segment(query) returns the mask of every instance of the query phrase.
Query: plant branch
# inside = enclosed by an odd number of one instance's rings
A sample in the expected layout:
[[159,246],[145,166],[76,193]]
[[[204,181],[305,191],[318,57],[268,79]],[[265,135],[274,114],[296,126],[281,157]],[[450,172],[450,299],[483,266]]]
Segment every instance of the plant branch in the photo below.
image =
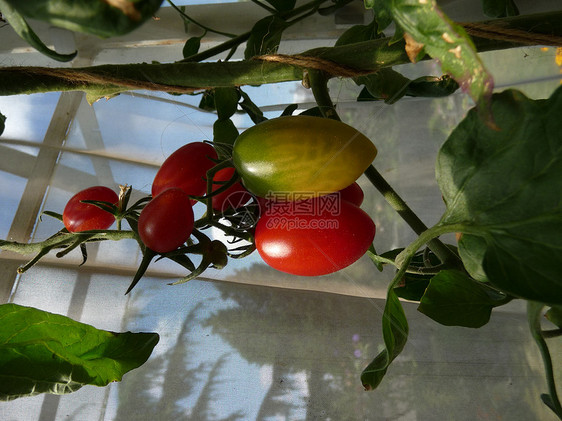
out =
[[[383,196],[387,202],[402,218],[412,229],[418,235],[420,235],[429,229],[422,221],[376,169],[372,164],[364,173],[367,177]],[[435,253],[440,260],[444,263],[457,265],[462,265],[457,255],[453,253],[451,249],[436,238],[434,238],[427,242],[428,248]]]
[[191,22],[206,31],[232,38],[236,37],[236,35],[220,31],[215,30],[195,20],[175,5],[171,0],[167,0],[167,1],[171,6],[173,8],[185,19],[190,22]]
[[109,230],[105,231],[100,231],[91,236],[92,231],[80,233],[59,233],[58,235],[54,235],[43,241],[32,243],[23,243],[12,241],[0,240],[0,250],[10,251],[25,255],[37,253],[46,248],[52,248],[61,247],[65,245],[72,244],[81,236],[89,236],[88,242],[108,240],[136,239],[136,234],[132,231],[126,231]]
[[[270,62],[262,60],[246,60],[242,62],[207,62],[203,63],[183,62],[164,64],[145,64],[108,65],[80,68],[0,67],[0,95],[28,94],[38,92],[83,90],[87,92],[92,100],[130,90],[148,89],[176,93],[190,93],[214,87],[226,87],[263,84],[302,80],[304,69],[311,66],[301,59],[307,57],[316,60],[317,64],[332,77],[351,77],[349,71],[364,74],[375,72],[379,69],[409,62],[403,40],[389,45],[389,37],[354,44],[309,50],[299,55],[300,60]],[[549,35],[562,35],[562,12],[553,12],[545,14],[499,19],[494,22],[499,26],[539,32]],[[248,32],[193,57],[189,60],[202,60],[220,52],[229,50],[247,40],[251,36]],[[516,47],[520,44],[482,38],[473,38],[478,51],[485,51]],[[338,74],[346,69],[346,74]],[[330,63],[337,65],[329,67]]]

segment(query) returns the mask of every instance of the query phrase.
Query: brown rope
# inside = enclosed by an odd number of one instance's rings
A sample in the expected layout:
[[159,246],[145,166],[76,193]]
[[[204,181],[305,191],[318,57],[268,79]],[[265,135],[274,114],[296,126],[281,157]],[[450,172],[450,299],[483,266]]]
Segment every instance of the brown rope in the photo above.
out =
[[196,88],[162,84],[149,81],[138,80],[122,78],[101,74],[89,72],[83,69],[48,68],[40,67],[20,67],[18,68],[3,68],[6,70],[16,70],[34,76],[43,76],[57,78],[77,87],[92,85],[113,85],[117,87],[124,87],[136,90],[143,90],[160,91],[184,94],[189,94],[200,90],[203,88]]
[[536,33],[511,28],[507,28],[497,25],[473,22],[469,23],[463,23],[461,24],[469,35],[482,38],[516,43],[524,45],[537,45],[558,46],[562,46],[562,38],[561,36]]
[[359,70],[325,59],[317,57],[296,54],[296,55],[272,54],[268,55],[256,56],[252,59],[273,62],[277,62],[291,65],[307,69],[321,70],[333,76],[350,77],[355,77],[372,73],[372,70]]

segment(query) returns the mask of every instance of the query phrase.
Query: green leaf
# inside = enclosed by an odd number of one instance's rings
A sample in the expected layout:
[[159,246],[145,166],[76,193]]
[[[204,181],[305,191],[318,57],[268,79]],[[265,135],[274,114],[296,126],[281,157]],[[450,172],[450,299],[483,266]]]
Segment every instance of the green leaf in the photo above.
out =
[[344,32],[338,39],[335,44],[335,46],[339,46],[346,45],[369,40],[376,39],[380,37],[377,31],[377,26],[376,21],[373,20],[370,24],[366,25],[357,25],[353,26]]
[[361,91],[358,97],[358,101],[383,100],[387,103],[392,104],[396,102],[404,96],[423,97],[440,97],[447,96],[453,93],[458,89],[458,85],[454,80],[447,76],[439,77],[426,76],[411,80],[405,77],[399,73],[389,68],[384,68],[375,73],[370,75],[358,77],[353,80],[359,85],[365,85],[366,90]]
[[281,115],[282,116],[289,116],[293,114],[293,112],[297,110],[298,108],[298,104],[290,104],[284,109]]
[[5,128],[6,115],[5,117],[1,112],[0,114],[0,135],[4,132]]
[[[474,110],[460,123],[439,151],[436,172],[447,209],[439,224],[451,226],[451,230],[465,232],[459,244],[461,258],[465,259],[468,254],[476,257],[470,259],[471,273],[483,271],[490,283],[501,290],[518,297],[553,304],[562,304],[562,278],[560,274],[560,258],[562,247],[562,121],[562,87],[547,100],[530,100],[518,91],[510,90],[494,95],[492,102],[492,113],[499,130],[493,130],[483,123]],[[479,237],[478,242],[466,237],[467,233]],[[481,271],[477,266],[481,259]]]
[[483,12],[488,16],[494,18],[500,18],[510,16],[515,16],[519,15],[519,11],[516,4],[513,0],[482,0]]
[[392,22],[392,13],[389,7],[389,2],[385,1],[376,0],[364,0],[365,8],[373,10],[374,15],[374,19],[377,23],[379,33],[388,27]]
[[266,0],[267,2],[268,3],[272,5],[276,10],[281,12],[293,10],[295,6],[296,2],[296,0]]
[[458,83],[449,76],[445,75],[441,77],[429,76],[422,77],[412,80],[408,85],[406,91],[406,96],[419,97],[441,97],[448,96],[455,92],[459,87]]
[[45,393],[63,394],[73,392],[85,385],[104,386],[113,381],[120,381],[125,373],[142,365],[148,358],[159,339],[157,333],[115,333],[97,329],[89,325],[77,322],[67,317],[13,304],[0,305],[0,400],[4,401]]
[[162,0],[31,0],[22,1],[18,0],[1,0],[0,6],[4,14],[4,4],[8,3],[24,17],[45,21],[53,25],[73,31],[88,33],[103,37],[108,37],[122,35],[127,33],[138,27],[147,20],[151,18],[161,5]]
[[240,93],[238,89],[233,87],[222,87],[214,89],[214,98],[215,108],[217,112],[219,119],[229,119],[237,110],[238,102],[240,98]]
[[481,327],[488,323],[492,309],[500,303],[491,297],[486,286],[472,279],[462,272],[453,270],[444,270],[432,278],[417,310],[441,324],[448,326],[459,326],[475,328]]
[[201,43],[201,37],[192,37],[188,39],[184,45],[182,52],[184,58],[187,58],[192,56],[198,53]]
[[408,333],[408,325],[406,317],[400,302],[392,287],[388,292],[382,322],[383,336],[385,345],[385,349],[375,357],[375,358],[364,370],[361,376],[361,380],[363,385],[366,390],[371,390],[376,388],[382,380],[390,364],[400,353],[406,344]]
[[206,111],[215,111],[215,105],[214,90],[206,90],[203,94],[201,100],[198,107]]
[[277,52],[283,31],[290,25],[284,20],[277,16],[268,16],[258,21],[251,30],[251,34],[247,42],[244,56],[246,60],[258,55],[267,54],[273,54]]
[[407,300],[419,302],[422,298],[428,286],[431,279],[432,275],[419,275],[408,273],[406,273],[401,281],[394,289],[395,293],[399,297]]
[[240,93],[243,99],[240,104],[241,108],[245,111],[254,123],[257,124],[268,119],[263,115],[263,113],[260,109],[251,99],[248,94],[247,94],[240,89]]
[[[420,2],[408,0],[385,0],[396,23],[402,28],[407,35],[407,50],[408,48],[408,39],[412,39],[419,48],[430,56],[440,61],[443,72],[451,75],[481,108],[481,112],[486,111],[489,98],[492,93],[493,85],[492,77],[485,68],[470,38],[461,26],[454,23],[441,11],[434,0]],[[412,53],[411,58],[416,55],[419,59],[421,54]]]
[[459,240],[459,254],[463,262],[465,268],[472,278],[478,281],[484,282],[488,282],[486,275],[482,266],[487,245],[485,239],[481,237],[464,233]]
[[232,145],[238,136],[239,132],[230,118],[226,119],[217,119],[213,125],[213,142],[224,144],[228,144]]
[[0,8],[3,18],[7,20],[17,34],[34,48],[38,51],[52,59],[62,62],[66,62],[71,60],[76,56],[77,52],[70,54],[60,54],[55,51],[48,48],[40,39],[28,24],[23,16],[12,5],[10,0],[0,0]]
[[383,100],[387,103],[392,104],[404,96],[408,85],[412,81],[390,68],[383,68],[373,74],[365,76],[361,76],[354,79],[355,83],[359,85],[364,85],[373,98]]

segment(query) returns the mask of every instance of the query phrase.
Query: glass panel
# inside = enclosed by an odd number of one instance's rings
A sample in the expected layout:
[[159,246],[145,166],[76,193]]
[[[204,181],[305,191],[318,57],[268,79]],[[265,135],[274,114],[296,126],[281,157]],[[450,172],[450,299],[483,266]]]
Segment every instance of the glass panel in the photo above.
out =
[[8,172],[0,171],[0,239],[7,239],[12,222],[20,201],[21,196],[27,182],[27,179],[7,173]]
[[[551,419],[548,410],[537,398],[544,389],[544,380],[537,350],[527,330],[526,319],[521,303],[513,303],[495,313],[489,325],[479,330],[439,326],[416,311],[414,304],[404,304],[412,330],[405,350],[389,370],[387,377],[376,392],[363,393],[359,374],[381,344],[380,320],[384,300],[216,282],[193,281],[183,286],[169,287],[161,279],[147,278],[132,295],[123,298],[121,285],[129,282],[127,277],[84,272],[77,278],[68,270],[41,268],[30,272],[23,284],[35,284],[33,290],[20,288],[15,298],[21,303],[47,309],[60,308],[84,294],[82,320],[105,330],[158,331],[161,337],[153,355],[144,366],[127,374],[122,381],[104,389],[86,386],[81,391],[60,398],[57,414],[72,414],[73,419],[132,420],[282,419],[385,420],[414,420],[447,419],[454,413],[455,420],[494,419]],[[40,419],[41,408],[37,403],[39,397],[1,405],[2,419]],[[45,295],[57,297],[58,304],[50,304]],[[553,354],[560,355],[561,348],[554,343]]]
[[37,149],[23,146],[13,145],[8,142],[1,142],[4,140],[19,140],[35,142],[42,142],[58,100],[60,93],[54,92],[44,94],[24,95],[5,97],[0,97],[0,112],[7,117],[5,130],[0,138],[0,142],[5,145],[29,154],[37,156]]

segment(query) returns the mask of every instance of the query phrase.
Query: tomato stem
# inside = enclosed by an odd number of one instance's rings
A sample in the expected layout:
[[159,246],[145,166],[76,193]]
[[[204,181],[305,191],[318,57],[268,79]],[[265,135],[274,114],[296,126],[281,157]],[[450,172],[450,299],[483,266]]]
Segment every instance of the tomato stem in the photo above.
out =
[[[398,194],[383,177],[373,165],[370,165],[364,173],[369,180],[379,191],[383,196],[387,202],[402,218],[412,229],[418,236],[429,229],[424,223]],[[453,263],[460,264],[458,256],[447,246],[438,239],[434,238],[427,243],[429,249],[434,252],[443,263]]]
[[541,326],[541,318],[542,312],[545,306],[544,304],[532,301],[527,301],[527,307],[528,321],[531,333],[538,347],[543,360],[543,364],[545,369],[547,384],[549,391],[549,395],[545,395],[541,396],[545,402],[545,397],[548,399],[547,404],[560,419],[562,419],[562,405],[558,397],[557,392],[552,361],[548,347],[545,340],[545,336]]

